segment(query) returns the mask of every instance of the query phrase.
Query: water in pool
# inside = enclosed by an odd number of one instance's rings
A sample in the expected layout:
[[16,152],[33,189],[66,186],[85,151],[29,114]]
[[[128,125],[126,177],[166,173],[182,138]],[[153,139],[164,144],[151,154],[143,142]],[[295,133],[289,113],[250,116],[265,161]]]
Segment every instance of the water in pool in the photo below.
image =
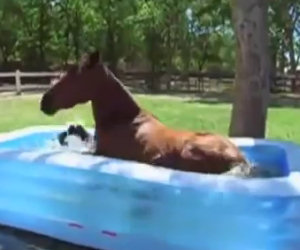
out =
[[[21,152],[40,150],[49,146],[49,141],[56,138],[58,131],[34,133],[0,143],[0,148],[3,152],[0,156],[1,161],[0,174],[1,178],[0,193],[0,221],[26,227],[30,229],[43,230],[54,237],[61,237],[81,243],[100,248],[121,250],[126,249],[148,250],[158,249],[233,250],[300,250],[300,198],[296,195],[256,195],[245,192],[221,192],[222,189],[200,188],[184,185],[144,181],[119,175],[101,172],[102,168],[114,161],[105,159],[99,161],[85,168],[67,167],[62,167],[45,159],[51,157],[51,153],[44,154],[31,161],[17,159]],[[88,232],[78,234],[65,226],[69,221],[75,221],[82,232]],[[174,183],[179,183],[187,177],[177,173],[172,176]],[[276,189],[276,184],[281,185],[281,178],[277,178],[272,184]],[[129,164],[117,160],[114,164]],[[4,149],[13,151],[4,153]],[[255,180],[243,180],[250,182]]]

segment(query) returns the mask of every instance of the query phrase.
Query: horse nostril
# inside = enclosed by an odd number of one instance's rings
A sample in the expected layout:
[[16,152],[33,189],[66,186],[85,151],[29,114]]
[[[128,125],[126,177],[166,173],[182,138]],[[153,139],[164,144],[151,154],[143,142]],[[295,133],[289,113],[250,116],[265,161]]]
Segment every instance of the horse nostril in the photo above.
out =
[[55,113],[55,109],[53,107],[53,100],[52,95],[51,95],[48,93],[43,96],[41,101],[40,106],[41,111],[42,111],[46,114],[50,115]]

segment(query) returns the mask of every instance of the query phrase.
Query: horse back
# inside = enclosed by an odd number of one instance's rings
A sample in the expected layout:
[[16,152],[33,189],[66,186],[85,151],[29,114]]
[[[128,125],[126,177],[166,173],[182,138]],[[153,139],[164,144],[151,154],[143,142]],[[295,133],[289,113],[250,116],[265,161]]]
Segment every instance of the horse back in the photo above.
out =
[[145,152],[152,156],[149,163],[187,171],[214,173],[221,173],[229,171],[234,166],[242,163],[246,163],[244,157],[239,150],[227,137],[211,133],[199,133],[187,131],[183,131],[171,129],[165,126],[155,119],[145,119],[143,124],[141,123],[136,137],[140,140]]
[[236,146],[227,138],[223,136],[211,133],[198,133],[187,131],[181,131],[172,129],[165,126],[160,121],[150,114],[143,112],[129,123],[117,124],[104,131],[99,131],[99,144],[97,153],[111,157],[142,162],[186,171],[214,173],[221,173],[229,171],[233,167],[241,163],[245,163],[245,159]]

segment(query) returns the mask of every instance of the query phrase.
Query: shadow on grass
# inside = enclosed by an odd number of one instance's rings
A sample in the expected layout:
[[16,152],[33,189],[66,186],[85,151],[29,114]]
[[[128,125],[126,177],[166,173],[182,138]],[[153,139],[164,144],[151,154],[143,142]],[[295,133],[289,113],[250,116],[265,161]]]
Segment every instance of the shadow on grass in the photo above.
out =
[[[270,103],[269,107],[276,108],[300,108],[300,95],[298,94],[272,94],[270,98]],[[220,93],[206,93],[208,94],[204,94],[196,96],[196,98],[185,100],[185,102],[190,103],[211,104],[211,105],[218,104],[232,104],[233,102],[233,96],[228,94]]]
[[[184,98],[183,102],[190,103],[197,103],[211,105],[232,104],[233,100],[233,95],[229,93],[223,92],[204,92],[200,93],[196,91],[175,91],[177,90],[169,91],[152,92],[139,88],[127,88],[133,94],[141,94],[155,96],[159,97],[160,96],[164,97],[168,96],[173,97]],[[269,107],[278,108],[300,108],[300,93],[295,94],[285,93],[279,94],[271,94],[270,103]],[[22,90],[22,94],[42,94],[46,91],[43,89],[30,89],[30,88],[23,91]],[[0,98],[2,93],[5,97],[5,93],[9,95],[15,95],[14,92],[1,91],[0,87]]]
[[232,99],[231,97],[220,93],[215,92],[213,93],[209,92],[201,93],[194,91],[166,91],[154,92],[146,91],[139,89],[129,89],[129,91],[133,94],[140,94],[152,96],[157,97],[171,97],[186,98],[185,102],[195,103],[200,102],[198,103],[217,104],[226,104],[226,103],[230,104]]

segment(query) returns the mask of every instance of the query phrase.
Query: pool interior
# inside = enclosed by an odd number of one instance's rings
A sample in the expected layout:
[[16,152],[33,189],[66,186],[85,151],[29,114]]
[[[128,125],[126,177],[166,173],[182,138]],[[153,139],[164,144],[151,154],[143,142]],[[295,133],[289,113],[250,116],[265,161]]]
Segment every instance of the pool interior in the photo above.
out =
[[[256,145],[252,146],[240,146],[239,148],[245,156],[249,163],[262,170],[268,173],[268,177],[283,177],[288,176],[290,172],[287,159],[287,154],[284,149],[279,146],[271,145]],[[0,143],[0,148],[8,148],[22,150],[33,150],[37,148],[46,148],[50,146],[49,142],[54,141],[58,142],[58,134],[62,131],[53,131],[49,132],[39,132],[27,135]]]
[[[34,228],[44,224],[43,217],[60,218],[64,220],[78,221],[86,227],[93,229],[89,234],[79,235],[71,232],[71,238],[75,236],[82,242],[93,242],[107,249],[126,249],[114,242],[107,242],[107,239],[99,239],[99,232],[112,229],[116,232],[126,232],[130,235],[138,235],[138,239],[134,238],[135,248],[141,243],[141,249],[198,249],[202,249],[231,250],[250,249],[273,250],[295,250],[294,246],[300,243],[299,215],[300,203],[298,197],[263,196],[261,197],[219,193],[181,188],[175,190],[171,187],[164,185],[145,183],[119,177],[102,175],[99,183],[99,175],[90,170],[82,172],[72,169],[65,169],[63,173],[55,168],[50,168],[46,171],[40,165],[8,160],[7,166],[14,164],[13,168],[0,169],[1,180],[0,193],[0,222],[10,218],[16,223],[30,223],[34,221]],[[242,151],[251,162],[274,172],[274,175],[285,177],[289,172],[286,154],[284,150],[276,146],[258,146],[241,147]],[[57,140],[57,136],[60,131],[34,133],[0,143],[0,149],[34,150],[49,146],[49,141]],[[172,248],[154,246],[153,239],[162,239],[171,244]],[[64,225],[53,224],[57,231],[66,234]],[[32,216],[41,217],[40,222],[36,221]],[[18,216],[11,211],[23,211]],[[188,246],[188,248],[175,248],[174,246]],[[47,230],[41,226],[39,230]],[[92,197],[102,197],[97,199]]]
[[244,146],[240,147],[241,151],[245,156],[248,161],[255,166],[268,173],[270,177],[284,177],[289,175],[290,171],[287,158],[287,154],[285,150],[279,146],[271,145],[256,145],[254,146],[250,146],[246,147]]

